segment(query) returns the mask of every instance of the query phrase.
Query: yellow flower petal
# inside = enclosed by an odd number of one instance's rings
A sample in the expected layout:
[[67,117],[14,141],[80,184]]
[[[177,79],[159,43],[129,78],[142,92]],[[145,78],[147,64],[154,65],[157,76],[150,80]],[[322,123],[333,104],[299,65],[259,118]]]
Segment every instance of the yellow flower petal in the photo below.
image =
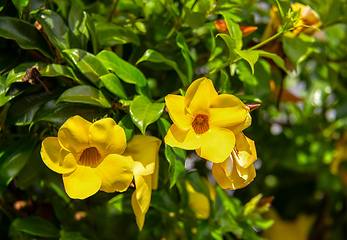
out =
[[126,137],[124,129],[118,125],[112,118],[104,118],[93,123],[89,129],[90,139],[90,144],[98,149],[100,153],[103,157],[109,154],[121,154],[125,151],[126,147]]
[[221,127],[232,127],[240,124],[244,122],[246,118],[249,111],[249,108],[244,105],[242,101],[238,98],[232,95],[222,94],[213,99],[211,103],[210,109],[209,114],[210,112],[210,127],[218,126]]
[[207,219],[210,215],[210,202],[208,198],[203,194],[199,192],[196,191],[189,183],[190,182],[186,182],[186,187],[188,194],[188,204],[189,208],[193,211],[198,219]]
[[92,123],[77,115],[68,119],[61,127],[58,132],[58,139],[61,145],[66,149],[76,156],[78,156],[85,149],[89,147],[89,129],[92,124]]
[[41,154],[43,161],[47,166],[47,167],[56,172],[61,174],[65,173],[69,173],[75,170],[77,166],[77,163],[75,157],[70,153],[63,149],[60,145],[57,137],[48,137],[44,139],[42,143]]
[[243,179],[238,173],[236,169],[236,165],[234,162],[233,167],[233,169],[231,173],[232,174],[228,174],[231,177],[227,177],[227,174],[224,169],[223,168],[221,163],[217,163],[219,164],[213,164],[212,168],[212,172],[218,184],[224,189],[234,190],[245,187],[246,186],[255,178],[256,173],[253,165],[246,169],[244,169],[242,173],[244,177],[247,175],[247,180]]
[[201,157],[215,163],[219,163],[225,161],[231,153],[235,145],[235,135],[231,130],[222,128],[212,128],[207,132],[201,135],[200,136],[201,144],[201,148],[196,150],[197,154]]
[[124,155],[133,157],[134,162],[135,160],[133,169],[134,175],[149,175],[154,173],[156,167],[158,156],[159,148],[161,144],[161,140],[155,137],[151,136],[138,135],[134,135],[129,142],[125,152],[124,151]]
[[152,179],[152,189],[156,190],[158,187],[159,171],[159,157],[157,157],[156,160],[154,173],[151,175]]
[[237,157],[235,159],[240,166],[244,168],[247,168],[257,160],[256,148],[255,147],[254,141],[245,136],[243,133],[240,133],[236,135],[236,148],[238,151]]
[[182,96],[169,94],[165,98],[166,105],[170,116],[175,125],[184,130],[189,130],[190,126],[192,122],[193,118],[187,111],[185,107],[185,97]]
[[79,165],[72,173],[67,174],[63,174],[63,179],[65,190],[70,198],[79,199],[84,199],[93,195],[100,189],[101,185],[101,178],[96,174],[94,169],[90,167],[86,166]]
[[151,180],[152,180],[151,176],[136,176],[135,174],[134,178],[135,178],[136,195],[136,199],[141,210],[141,212],[145,214],[148,210],[150,204],[151,198],[152,188],[152,184]]
[[107,192],[113,192],[117,191],[119,192],[123,192],[127,190],[133,178],[133,174],[132,170],[133,166],[133,159],[129,156],[124,156],[116,154],[111,154],[106,156],[106,157],[95,169],[95,173],[101,178],[102,184],[100,190]]
[[201,145],[199,136],[195,133],[193,129],[191,128],[188,130],[182,130],[179,128],[174,124],[173,124],[168,131],[167,134],[164,139],[166,144],[172,147],[177,147],[188,150],[193,150],[199,148],[200,148]]
[[244,121],[241,123],[237,125],[230,127],[229,129],[233,131],[235,135],[236,134],[242,132],[242,131],[251,125],[252,119],[249,113],[247,113],[245,121]]
[[209,107],[211,102],[214,98],[218,96],[218,95],[215,89],[211,80],[206,78],[201,78],[196,80],[191,84],[187,90],[185,97],[185,105],[188,112],[195,116],[195,115],[200,113],[208,114]]
[[139,205],[137,200],[136,197],[136,190],[135,190],[132,195],[131,200],[132,207],[135,215],[136,217],[136,222],[140,230],[142,230],[144,224],[145,218],[145,213],[142,212]]

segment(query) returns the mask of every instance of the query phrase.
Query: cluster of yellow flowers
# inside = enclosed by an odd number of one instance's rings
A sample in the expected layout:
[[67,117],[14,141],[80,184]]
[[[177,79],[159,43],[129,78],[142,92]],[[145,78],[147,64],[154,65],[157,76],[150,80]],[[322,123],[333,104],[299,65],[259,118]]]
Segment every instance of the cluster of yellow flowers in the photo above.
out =
[[[138,226],[141,230],[150,204],[152,189],[157,189],[159,162],[158,152],[161,144],[161,140],[152,136],[136,135],[127,143],[124,129],[111,118],[104,118],[92,123],[79,116],[72,116],[59,129],[57,137],[48,137],[42,141],[41,155],[44,163],[52,170],[62,175],[65,190],[69,197],[76,199],[84,199],[93,195],[100,190],[107,192],[123,192],[127,190],[134,179],[135,187],[131,201]],[[235,189],[243,187],[250,183],[255,177],[253,162],[257,159],[254,143],[241,132],[251,124],[250,109],[235,96],[226,94],[218,95],[214,88],[212,81],[206,78],[202,78],[193,82],[188,89],[185,96],[169,95],[165,99],[167,107],[173,123],[165,137],[166,144],[188,150],[194,150],[201,157],[214,162],[212,171],[217,181],[222,188],[229,189]],[[194,191],[190,191],[192,197],[197,195]]]

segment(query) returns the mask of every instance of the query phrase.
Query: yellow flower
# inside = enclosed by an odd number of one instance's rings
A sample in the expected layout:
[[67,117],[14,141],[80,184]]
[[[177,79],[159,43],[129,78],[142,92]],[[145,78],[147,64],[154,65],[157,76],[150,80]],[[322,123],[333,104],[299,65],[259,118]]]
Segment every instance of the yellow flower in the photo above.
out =
[[234,149],[229,157],[225,161],[221,163],[213,164],[212,168],[212,172],[218,184],[224,189],[228,189],[233,190],[245,187],[254,179],[256,174],[255,169],[253,163],[257,158],[255,146],[254,141],[248,138],[241,132],[236,135],[236,144]]
[[173,122],[165,137],[165,143],[171,146],[189,150],[196,150],[196,153],[201,157],[216,163],[223,162],[229,156],[235,145],[235,135],[250,125],[251,119],[249,112],[250,110],[242,101],[233,95],[225,94],[218,95],[214,88],[212,81],[206,78],[200,78],[192,83],[187,90],[185,97],[171,94],[167,95],[165,99],[169,114]]
[[44,162],[50,169],[58,173],[62,174],[64,185],[66,192],[71,198],[80,199],[84,199],[94,194],[100,190],[107,192],[126,191],[133,178],[133,166],[134,162],[132,157],[122,155],[126,148],[127,144],[124,129],[117,125],[113,119],[109,118],[105,118],[92,123],[79,116],[75,116],[68,119],[61,127],[58,132],[58,137],[47,137],[42,141],[41,155]]
[[[186,182],[186,187],[188,194],[188,204],[189,208],[193,211],[198,219],[205,219],[209,218],[210,214],[210,199],[202,193],[196,191],[191,184],[187,181]],[[207,179],[203,178],[206,183],[209,189],[210,197],[212,201],[216,201],[215,200],[216,193],[214,187],[209,183]]]
[[158,179],[159,161],[158,152],[161,144],[161,140],[155,137],[151,136],[135,135],[128,143],[127,149],[125,150],[124,155],[132,157],[134,161],[133,167],[133,171],[135,182],[135,187],[136,187],[131,199],[132,207],[136,217],[136,221],[140,231],[143,227],[145,219],[145,215],[148,211],[151,199],[151,195],[152,189],[157,189],[158,185]]

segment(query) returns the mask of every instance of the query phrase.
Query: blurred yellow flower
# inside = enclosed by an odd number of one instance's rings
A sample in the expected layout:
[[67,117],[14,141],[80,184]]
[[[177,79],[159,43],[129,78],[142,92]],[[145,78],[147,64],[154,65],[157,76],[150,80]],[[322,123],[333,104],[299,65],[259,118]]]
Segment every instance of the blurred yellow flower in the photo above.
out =
[[61,127],[58,132],[58,137],[48,137],[44,139],[42,143],[41,154],[43,161],[50,169],[58,173],[62,174],[65,190],[69,197],[77,199],[84,199],[94,194],[100,190],[107,192],[123,192],[128,188],[133,178],[133,166],[134,162],[131,156],[122,156],[127,146],[125,133],[123,128],[116,124],[114,120],[110,118],[105,118],[92,123],[79,116],[75,116],[68,119]]
[[[210,200],[208,197],[201,193],[196,191],[191,184],[187,181],[186,182],[186,187],[188,194],[188,204],[189,208],[193,211],[198,219],[205,219],[209,218],[210,214]],[[214,187],[210,184],[207,179],[204,179],[209,189],[209,191],[210,197],[212,201],[215,201],[216,192]]]
[[[300,11],[299,17],[299,21],[292,27],[297,27],[291,31],[294,35],[298,35],[301,32],[305,32],[303,33],[309,34],[313,33],[316,29],[313,29],[318,27],[322,24],[319,16],[310,6],[301,4],[302,3],[294,3],[290,5],[292,6],[291,7],[294,12]],[[270,11],[270,20],[266,27],[266,28],[262,37],[261,42],[277,33],[277,29],[281,23],[281,18],[277,7],[273,6]],[[303,25],[314,27],[315,28],[303,27],[299,27]]]
[[241,132],[236,135],[236,143],[235,147],[228,158],[222,163],[217,163],[213,164],[212,168],[212,172],[218,184],[224,189],[228,189],[233,190],[245,187],[255,178],[256,174],[255,169],[253,164],[257,157],[254,141],[248,138]]
[[199,156],[215,163],[223,162],[231,153],[235,145],[235,134],[240,132],[251,124],[251,118],[249,113],[250,109],[238,98],[232,95],[226,94],[218,95],[211,80],[206,78],[201,78],[194,81],[187,90],[185,97],[171,94],[167,95],[165,99],[169,114],[173,122],[165,137],[165,143],[173,147],[177,147],[188,150],[195,150]]
[[158,154],[161,143],[161,140],[157,138],[152,136],[134,135],[128,143],[127,148],[124,153],[125,156],[131,156],[134,161],[133,167],[133,171],[135,182],[135,190],[132,196],[131,203],[136,217],[136,221],[138,226],[140,230],[143,228],[145,217],[150,205],[152,189],[157,189],[158,185],[159,155]]

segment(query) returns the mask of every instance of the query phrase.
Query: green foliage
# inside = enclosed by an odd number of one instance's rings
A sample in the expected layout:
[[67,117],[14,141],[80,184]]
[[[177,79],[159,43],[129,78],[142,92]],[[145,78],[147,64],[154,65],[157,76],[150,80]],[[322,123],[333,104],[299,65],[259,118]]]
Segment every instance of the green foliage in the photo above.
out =
[[[321,22],[318,30],[307,22],[297,26],[303,18],[300,11],[293,11],[289,1],[271,0],[264,2],[236,0],[164,0],[157,1],[127,0],[60,1],[56,0],[7,0],[0,3],[0,239],[115,239],[211,239],[243,239],[247,240],[278,239],[300,231],[295,228],[276,237],[271,231],[279,224],[297,225],[301,216],[309,216],[316,223],[302,224],[309,235],[296,237],[304,239],[334,239],[344,239],[347,222],[346,201],[347,197],[346,184],[347,169],[343,134],[347,125],[347,40],[346,0],[302,1],[316,10]],[[131,204],[132,188],[123,193],[111,193],[99,192],[86,200],[72,200],[64,192],[61,176],[47,169],[39,155],[43,138],[56,136],[59,128],[70,116],[79,115],[91,121],[107,116],[113,118],[125,131],[128,142],[134,134],[146,134],[156,136],[162,140],[159,156],[159,184],[157,190],[153,190],[150,208],[142,231],[138,230]],[[216,185],[209,165],[192,151],[166,145],[164,138],[172,123],[165,107],[165,95],[170,94],[184,94],[191,83],[200,77],[209,77],[220,94],[234,94],[247,104],[262,104],[257,110],[251,112],[252,125],[243,132],[255,141],[258,159],[255,163],[257,176],[249,186],[235,191],[225,190]],[[210,210],[208,219],[202,219],[197,216],[189,202],[189,193],[186,183],[208,200]],[[278,7],[276,27],[268,36],[268,19],[272,7]],[[247,36],[243,26],[257,26],[257,30]],[[224,20],[226,29],[222,30],[215,20]],[[337,160],[342,162],[334,173],[331,169]],[[211,191],[206,179],[214,186]]]

